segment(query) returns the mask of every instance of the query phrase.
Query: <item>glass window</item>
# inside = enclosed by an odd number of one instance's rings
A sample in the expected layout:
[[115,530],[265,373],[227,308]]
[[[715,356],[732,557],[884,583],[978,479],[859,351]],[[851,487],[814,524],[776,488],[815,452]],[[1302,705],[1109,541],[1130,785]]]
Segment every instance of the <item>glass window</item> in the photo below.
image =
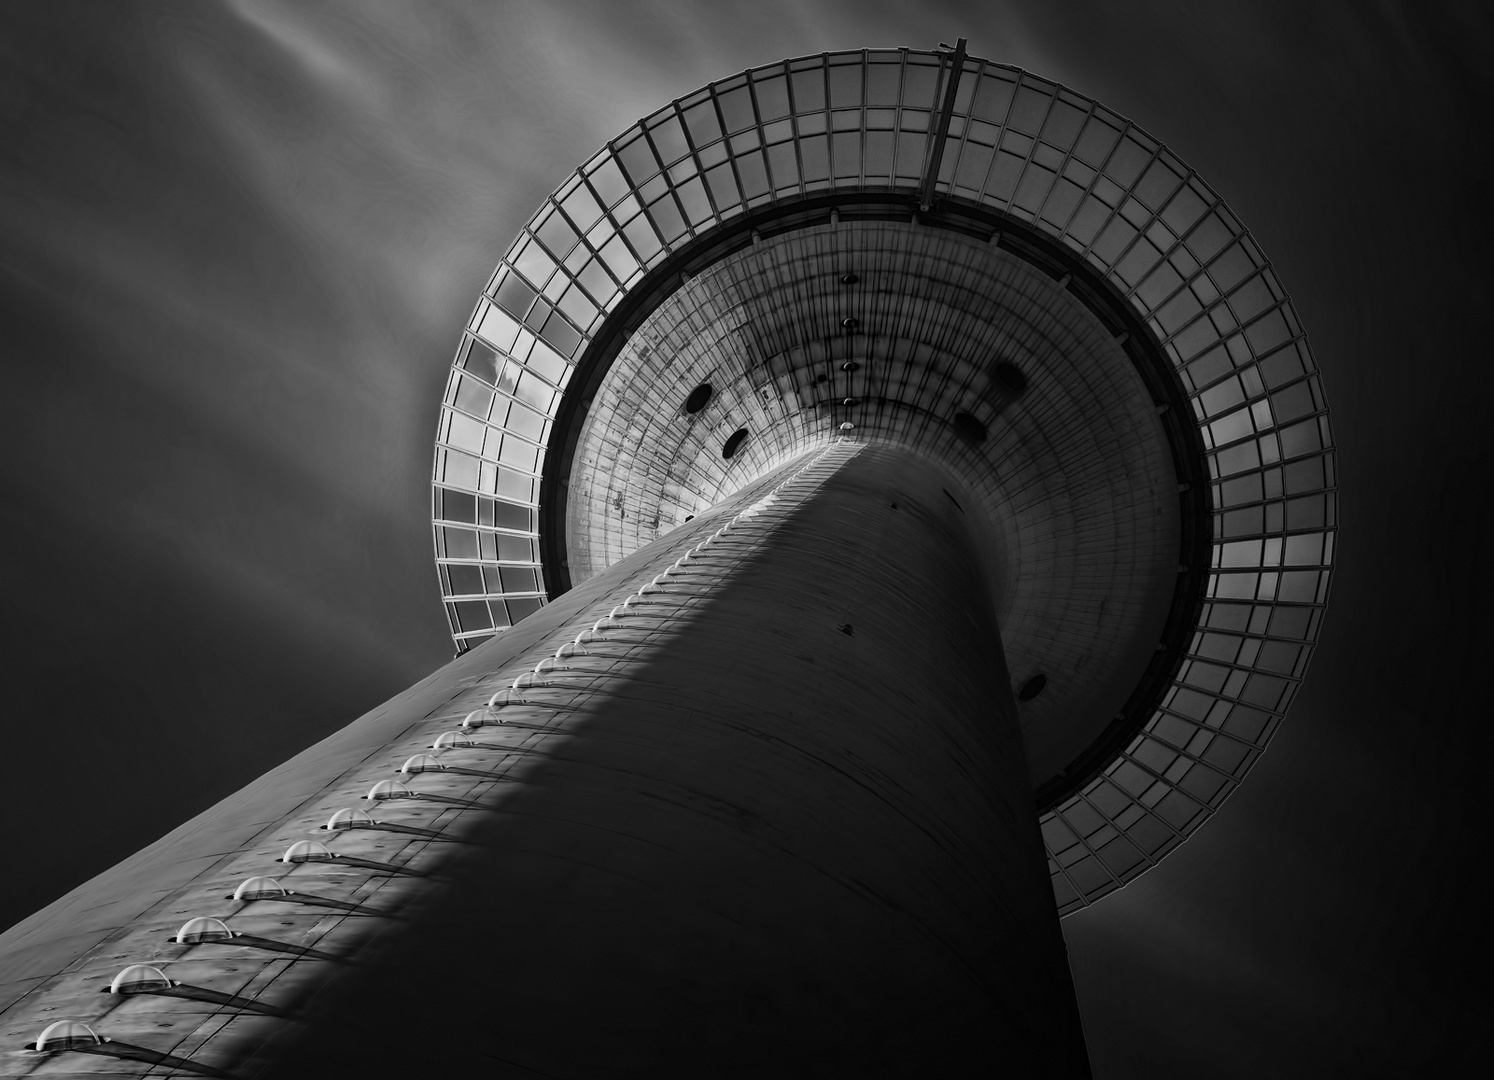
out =
[[444,540],[444,550],[447,557],[474,559],[478,557],[477,534],[471,530],[446,527],[441,529]]
[[1054,185],[1049,193],[1041,215],[1044,220],[1052,224],[1055,229],[1061,229],[1067,225],[1083,197],[1083,190],[1068,180],[1061,180]]
[[700,177],[695,177],[677,187],[676,191],[686,217],[692,225],[699,226],[712,218],[713,212]]
[[589,175],[590,183],[603,204],[608,207],[614,206],[629,191],[629,185],[616,161],[609,156],[601,161]]
[[640,214],[624,227],[623,232],[632,248],[645,263],[651,260],[663,247],[648,215]]
[[1322,495],[1311,495],[1288,501],[1286,510],[1287,526],[1293,529],[1304,529],[1321,528],[1327,523],[1325,514],[1326,498]]
[[511,349],[518,332],[518,324],[498,307],[488,304],[475,331],[483,338],[504,351]]
[[537,288],[543,288],[554,271],[556,263],[541,246],[533,242],[528,242],[512,265],[531,284]]
[[775,190],[782,191],[788,188],[796,188],[799,184],[799,177],[795,144],[789,141],[768,147],[768,158]]
[[1035,135],[1041,130],[1052,99],[1049,95],[1027,84],[1026,78],[1019,88],[1008,119],[1008,127],[1018,131]]
[[483,445],[483,439],[486,429],[482,423],[458,413],[451,413],[447,439],[454,447],[474,453],[480,453]]
[[487,605],[480,601],[467,601],[457,603],[453,605],[460,627],[464,631],[492,629],[493,624],[492,619]]
[[919,179],[923,174],[923,159],[928,141],[928,134],[911,131],[898,131],[898,169],[896,175],[909,179]]
[[603,210],[586,184],[579,184],[565,199],[561,205],[563,210],[574,226],[584,232],[590,229],[602,215]]
[[498,535],[498,544],[499,558],[507,562],[529,562],[536,561],[532,541],[528,538],[503,535]]
[[[562,259],[569,253],[580,238],[562,213],[552,212],[536,232],[538,238],[555,258]],[[584,191],[584,187],[577,191]]]
[[617,161],[625,171],[626,177],[634,187],[640,186],[659,172],[659,166],[649,142],[640,135],[619,146],[617,152]]
[[536,574],[533,569],[527,568],[503,567],[501,571],[505,593],[514,592],[533,592],[538,590],[538,584]]
[[493,397],[491,390],[476,379],[462,377],[459,381],[459,388],[456,398],[457,407],[481,419],[486,419]]
[[838,133],[833,136],[834,171],[837,178],[855,180],[860,176],[861,164],[861,133],[858,131]]
[[480,595],[486,592],[480,568],[472,565],[448,564],[446,568],[449,582],[449,595]]
[[864,167],[868,183],[888,183],[892,176],[893,158],[895,147],[895,137],[891,131],[875,131],[866,133],[864,152]]
[[901,78],[900,58],[894,56],[884,60],[871,62],[866,69],[866,105],[874,107],[892,108],[898,104]]
[[1056,146],[1066,149],[1074,144],[1086,120],[1086,111],[1076,105],[1062,100],[1054,102],[1042,129],[1041,137],[1046,141]]
[[711,169],[705,174],[711,197],[715,204],[723,209],[739,203],[741,199],[737,189],[736,180],[730,164],[723,164]]
[[[904,108],[933,110],[941,103],[937,99],[940,72],[939,61],[929,58],[910,56],[904,72],[904,84],[901,100]],[[1005,111],[1004,106],[1002,110],[1003,118]]]
[[649,206],[648,213],[660,235],[667,244],[682,235],[686,228],[684,219],[671,196],[666,195]]
[[859,108],[862,103],[862,78],[863,66],[858,59],[853,63],[832,64],[829,70],[830,90],[830,103],[833,108]]
[[793,104],[796,114],[825,109],[825,99],[824,74],[820,63],[814,62],[812,66],[807,66],[803,69],[792,71]]
[[1025,169],[1013,198],[1014,204],[1024,210],[1031,216],[1036,216],[1052,186],[1054,174],[1033,166]]
[[1117,144],[1120,131],[1101,117],[1096,116],[1089,119],[1085,124],[1074,148],[1075,157],[1097,168],[1103,168]]
[[464,360],[464,369],[491,385],[496,385],[495,371],[498,361],[495,352],[482,342],[472,339],[469,343],[468,351]]
[[649,133],[658,156],[666,166],[688,155],[689,147],[678,117],[671,112],[656,123],[650,123]]
[[696,147],[703,147],[723,137],[713,101],[707,98],[685,110],[684,119],[690,138]]
[[1135,186],[1135,195],[1145,206],[1158,213],[1166,204],[1181,183],[1181,178],[1162,160],[1155,160],[1147,169]]
[[563,356],[573,356],[581,340],[581,334],[563,318],[557,311],[547,319],[541,332],[543,340]]
[[790,115],[790,109],[787,85],[781,69],[775,69],[771,71],[753,74],[753,92],[757,102],[762,122],[767,123]]
[[464,492],[439,489],[439,507],[443,519],[468,523],[475,523],[475,497]]
[[721,113],[725,120],[728,132],[737,132],[754,125],[756,121],[754,116],[750,91],[743,82],[720,94],[717,99]]
[[[599,254],[601,259],[607,266],[618,281],[626,281],[638,267],[637,259],[633,255],[622,236],[615,236],[601,248]],[[594,293],[600,300],[607,293],[606,286],[602,286],[603,291]]]

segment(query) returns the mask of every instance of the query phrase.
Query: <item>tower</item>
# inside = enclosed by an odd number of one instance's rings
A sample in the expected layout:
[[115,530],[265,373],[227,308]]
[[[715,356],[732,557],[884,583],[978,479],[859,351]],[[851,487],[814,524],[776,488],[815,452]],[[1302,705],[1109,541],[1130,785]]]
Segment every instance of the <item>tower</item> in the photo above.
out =
[[979,1058],[1063,1076],[1085,1069],[1056,917],[1121,886],[1190,835],[1249,769],[1285,709],[1315,636],[1332,554],[1333,470],[1322,394],[1300,326],[1265,258],[1215,194],[1162,145],[1093,101],[1025,73],[968,57],[953,52],[865,51],[814,56],[744,73],[680,99],[612,141],[546,200],[486,286],[459,347],[442,410],[434,474],[437,562],[461,656],[453,664],[5,935],[0,1072],[40,1076],[172,1066],[186,1073],[279,1076],[472,1068],[512,1076],[931,1070]]

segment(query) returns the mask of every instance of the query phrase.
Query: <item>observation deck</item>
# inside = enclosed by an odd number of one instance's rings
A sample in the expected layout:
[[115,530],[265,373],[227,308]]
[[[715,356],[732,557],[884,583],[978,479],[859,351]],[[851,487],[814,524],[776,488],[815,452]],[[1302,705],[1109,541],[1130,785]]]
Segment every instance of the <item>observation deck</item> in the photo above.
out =
[[1303,675],[1326,601],[1336,522],[1334,465],[1325,399],[1303,328],[1267,259],[1218,194],[1160,142],[1097,102],[1025,71],[964,55],[964,51],[868,50],[820,54],[753,69],[686,95],[622,133],[558,187],[522,230],[480,297],[456,355],[441,415],[433,484],[437,562],[454,638],[463,652],[782,464],[839,436],[903,447],[941,463],[970,489],[1060,910],[1067,914],[1128,883],[1190,835],[1239,783],[1269,741]]

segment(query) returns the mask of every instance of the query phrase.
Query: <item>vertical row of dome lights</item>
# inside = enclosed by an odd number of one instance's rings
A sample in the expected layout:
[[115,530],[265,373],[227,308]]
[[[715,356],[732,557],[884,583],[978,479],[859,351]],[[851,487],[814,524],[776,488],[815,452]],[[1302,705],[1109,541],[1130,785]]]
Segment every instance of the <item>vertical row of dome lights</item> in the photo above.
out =
[[[997,360],[988,365],[990,383],[1006,396],[1014,400],[1025,392],[1028,382],[1027,376],[1015,365],[1007,361]],[[961,410],[954,413],[950,418],[951,426],[958,437],[973,446],[978,446],[988,440],[989,432],[985,424],[972,413]],[[854,373],[862,367],[857,360],[847,359],[839,365],[846,376],[846,394],[838,403],[840,407],[849,409],[863,403],[854,390]],[[857,334],[860,328],[860,321],[852,315],[841,319],[840,327],[848,337]],[[840,275],[839,284],[849,287],[859,284],[860,278],[853,270]],[[838,425],[840,434],[846,435],[855,429],[855,423],[847,419]],[[991,240],[993,246],[1000,243],[999,231]],[[838,223],[839,213],[832,212],[832,224]],[[826,381],[826,376],[821,375],[818,381]]]
[[[846,386],[847,394],[840,403],[845,409],[858,405],[860,401],[851,393],[852,385],[852,374],[859,366],[856,361],[848,359],[842,362],[841,368],[846,374]],[[858,319],[853,316],[847,316],[841,320],[841,327],[849,337],[854,335],[859,325]],[[847,287],[856,285],[859,281],[858,275],[853,272],[847,272],[841,276],[840,283]],[[854,430],[855,424],[847,418],[839,426],[840,435],[848,435]],[[838,214],[832,213],[832,222],[838,222]]]
[[[426,802],[463,811],[489,809],[489,802],[414,789],[408,781],[424,773],[472,777],[485,784],[515,780],[504,771],[449,764],[446,754],[459,750],[496,750],[507,756],[535,755],[536,747],[509,747],[473,740],[473,734],[486,726],[507,724],[505,709],[537,708],[551,712],[550,722],[531,725],[536,731],[549,726],[564,706],[535,694],[545,688],[592,691],[597,670],[583,667],[589,658],[603,664],[604,674],[620,664],[639,662],[633,630],[652,635],[666,621],[685,612],[729,574],[731,568],[764,540],[766,533],[860,449],[855,443],[837,439],[702,539],[549,654],[490,694],[484,707],[468,712],[456,729],[443,732],[400,765],[397,778],[379,780],[361,798],[376,804],[394,801]],[[294,1010],[246,996],[172,979],[165,969],[180,958],[128,964],[103,989],[113,1002],[139,996],[167,997],[207,1003],[225,1010],[295,1020]],[[62,1019],[49,1024],[27,1048],[45,1054],[68,1051],[106,1056],[203,1076],[228,1077],[222,1069],[151,1048],[111,1039],[81,1019]],[[234,930],[226,916],[190,917],[168,940],[190,951],[205,946],[230,946],[274,954],[274,960],[347,963],[345,955]],[[358,901],[300,892],[273,876],[246,877],[226,899],[242,904],[273,902],[308,907],[335,917],[355,915],[397,919],[397,912]],[[429,872],[412,866],[335,852],[319,839],[292,842],[278,861],[291,871],[304,864],[331,864],[396,877],[425,878]],[[319,830],[334,834],[369,831],[406,835],[418,842],[464,842],[440,829],[379,820],[365,810],[348,807],[336,810]],[[622,655],[607,656],[606,645],[627,634],[631,645]],[[568,673],[584,674],[590,685],[568,687]]]

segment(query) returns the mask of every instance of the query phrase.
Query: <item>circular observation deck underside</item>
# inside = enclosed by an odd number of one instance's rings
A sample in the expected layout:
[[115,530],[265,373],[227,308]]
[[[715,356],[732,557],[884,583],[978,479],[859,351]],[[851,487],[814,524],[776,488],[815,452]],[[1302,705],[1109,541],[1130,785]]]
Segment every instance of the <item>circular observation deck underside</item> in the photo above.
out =
[[465,650],[570,587],[789,459],[840,434],[897,444],[939,460],[960,482],[954,493],[988,540],[987,572],[1016,689],[1040,687],[1020,708],[1059,909],[1067,913],[1126,883],[1187,837],[1228,794],[1260,753],[1300,680],[1326,597],[1335,507],[1327,418],[1313,363],[1290,304],[1258,249],[1217,196],[1159,143],[1089,99],[1017,70],[977,60],[899,50],[819,55],[755,70],[692,93],[619,137],[547,199],[494,275],[460,345],[443,409],[435,473],[436,552],[455,639]]
[[[1145,383],[1109,330],[1070,293],[1020,257],[958,232],[884,220],[844,220],[778,233],[713,263],[676,290],[633,331],[592,394],[566,469],[566,568],[573,584],[585,580],[777,465],[844,432],[859,441],[892,442],[938,461],[965,485],[955,496],[982,538],[989,587],[1015,689],[1042,673],[1046,688],[1020,710],[1030,774],[1039,785],[1053,781],[1104,733],[1156,655],[1179,577],[1180,507],[1168,441]],[[745,432],[727,459],[722,451],[737,432]]]

